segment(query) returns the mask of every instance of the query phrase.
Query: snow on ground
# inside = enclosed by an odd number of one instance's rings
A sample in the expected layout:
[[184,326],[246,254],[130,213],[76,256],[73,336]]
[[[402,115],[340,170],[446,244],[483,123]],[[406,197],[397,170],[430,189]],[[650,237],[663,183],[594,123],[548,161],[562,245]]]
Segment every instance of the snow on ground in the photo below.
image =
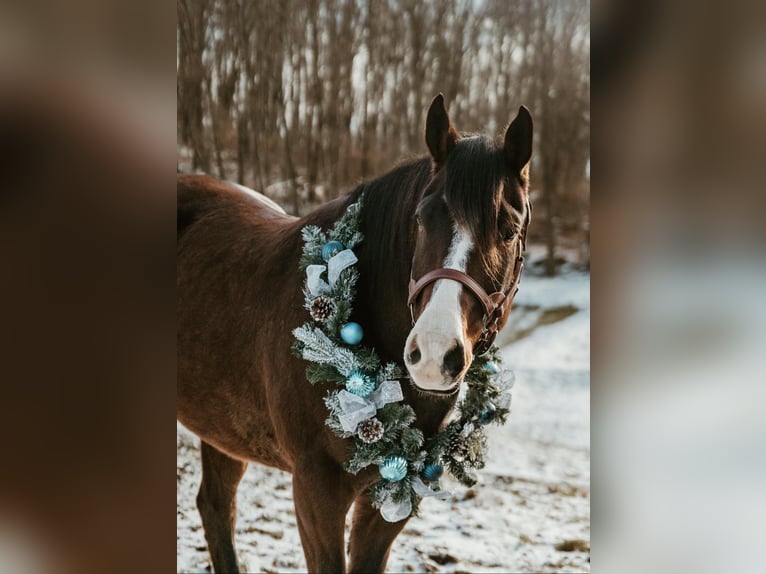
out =
[[[476,487],[469,489],[443,479],[443,486],[454,493],[448,501],[426,499],[421,506],[421,517],[412,519],[394,543],[387,570],[391,572],[590,572],[589,319],[589,275],[573,272],[553,279],[525,275],[507,328],[498,339],[506,365],[516,372],[511,418],[504,427],[490,426],[488,462]],[[290,474],[251,463],[239,489],[236,540],[240,559],[249,572],[305,572],[305,567],[291,497]],[[178,424],[177,439],[177,567],[179,572],[210,572],[210,563],[195,500],[200,480],[198,439]]]

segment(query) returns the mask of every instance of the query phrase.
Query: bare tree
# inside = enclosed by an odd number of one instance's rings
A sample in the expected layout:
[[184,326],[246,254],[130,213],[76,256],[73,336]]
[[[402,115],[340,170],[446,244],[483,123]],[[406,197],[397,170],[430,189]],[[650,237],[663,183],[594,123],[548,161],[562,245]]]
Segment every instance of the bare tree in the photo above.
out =
[[177,110],[181,141],[193,149],[193,169],[210,170],[209,157],[203,130],[203,114],[205,69],[202,60],[206,42],[206,28],[209,5],[209,0],[178,0],[177,8],[178,16],[178,39]]
[[287,180],[290,194],[276,199],[288,202],[293,212],[302,211],[305,199],[312,201],[320,183],[335,197],[361,178],[379,173],[404,155],[422,152],[422,118],[431,96],[442,91],[450,103],[450,114],[462,130],[473,131],[489,128],[500,134],[519,103],[528,104],[536,120],[532,189],[539,196],[531,238],[546,244],[546,272],[555,273],[559,245],[573,232],[587,228],[587,183],[584,177],[589,155],[589,2],[585,0],[484,0],[445,0],[429,3],[412,0],[286,0],[278,2],[239,0],[178,0],[178,144],[189,153],[191,168],[233,177],[262,191],[272,182]]

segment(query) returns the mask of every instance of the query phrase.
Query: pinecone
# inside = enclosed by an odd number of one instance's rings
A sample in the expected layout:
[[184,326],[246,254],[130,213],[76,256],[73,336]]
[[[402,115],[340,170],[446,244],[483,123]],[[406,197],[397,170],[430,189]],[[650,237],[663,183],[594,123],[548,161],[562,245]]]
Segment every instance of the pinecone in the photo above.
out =
[[450,441],[446,449],[446,454],[458,462],[464,461],[468,454],[468,445],[466,440],[457,433]]
[[335,305],[332,300],[331,300],[321,296],[314,299],[311,304],[310,313],[313,319],[317,321],[324,321],[334,313],[335,309]]
[[357,430],[359,438],[364,442],[370,444],[378,441],[383,436],[383,425],[376,417],[362,421],[359,425]]

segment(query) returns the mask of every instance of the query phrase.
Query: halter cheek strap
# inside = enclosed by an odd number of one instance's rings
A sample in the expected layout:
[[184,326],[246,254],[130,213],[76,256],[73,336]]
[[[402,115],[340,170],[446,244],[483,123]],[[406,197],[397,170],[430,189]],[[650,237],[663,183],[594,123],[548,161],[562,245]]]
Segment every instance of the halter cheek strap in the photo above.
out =
[[524,259],[521,253],[520,245],[514,266],[513,280],[508,290],[495,292],[488,295],[478,282],[462,271],[446,268],[441,268],[426,272],[417,282],[410,278],[408,302],[413,322],[415,324],[415,314],[414,305],[418,296],[426,286],[440,279],[449,279],[462,284],[474,295],[483,308],[484,312],[481,335],[474,348],[474,355],[481,355],[487,352],[492,345],[499,329],[499,322],[507,313],[518,290]]

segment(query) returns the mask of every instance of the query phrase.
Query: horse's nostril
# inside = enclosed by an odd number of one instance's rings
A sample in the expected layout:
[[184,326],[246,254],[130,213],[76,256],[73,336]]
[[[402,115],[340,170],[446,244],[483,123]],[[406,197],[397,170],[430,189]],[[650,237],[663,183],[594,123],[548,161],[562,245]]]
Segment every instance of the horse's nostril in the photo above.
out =
[[418,347],[415,347],[414,349],[409,355],[408,359],[410,364],[414,365],[418,363],[420,361],[421,357],[421,353]]
[[461,344],[457,343],[452,349],[445,354],[443,364],[443,371],[448,377],[455,378],[462,371],[465,366],[464,348]]

